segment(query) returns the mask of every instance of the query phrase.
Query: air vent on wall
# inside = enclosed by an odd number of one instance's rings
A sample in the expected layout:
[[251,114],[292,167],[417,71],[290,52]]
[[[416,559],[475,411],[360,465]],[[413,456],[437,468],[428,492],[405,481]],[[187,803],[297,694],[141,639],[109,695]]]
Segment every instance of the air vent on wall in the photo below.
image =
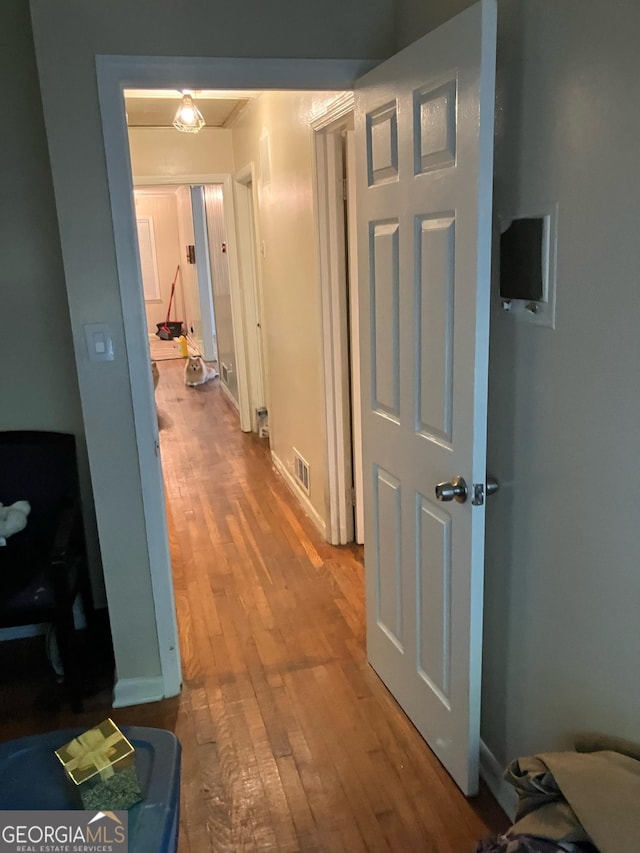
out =
[[221,363],[221,377],[225,384],[228,384],[228,379],[229,369],[227,365],[223,363]]
[[310,478],[309,465],[306,461],[295,448],[293,448],[294,456],[294,475],[298,483],[305,492],[309,495],[310,483]]

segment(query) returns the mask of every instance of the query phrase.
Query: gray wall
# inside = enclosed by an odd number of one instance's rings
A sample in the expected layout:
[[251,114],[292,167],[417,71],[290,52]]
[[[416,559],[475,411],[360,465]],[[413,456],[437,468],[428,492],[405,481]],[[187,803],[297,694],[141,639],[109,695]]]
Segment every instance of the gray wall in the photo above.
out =
[[81,412],[57,222],[28,7],[28,2],[12,1],[0,4],[0,76],[6,88],[5,123],[0,142],[0,307],[3,368],[0,372],[0,429],[40,429],[75,433],[77,437],[95,598],[97,604],[105,603]]
[[401,49],[473,4],[476,0],[396,0],[395,4],[397,49]]
[[639,567],[640,467],[637,443],[640,418],[640,240],[640,172],[637,155],[640,126],[638,103],[640,8],[634,0],[606,4],[590,0],[506,0],[500,4],[495,208],[499,215],[535,210],[541,205],[558,202],[557,325],[555,331],[518,324],[502,312],[492,315],[488,465],[504,485],[488,509],[482,735],[500,762],[529,752],[565,747],[576,731],[593,730],[640,740],[640,572]]
[[318,5],[286,0],[266,4],[260,0],[232,4],[202,0],[185,0],[179,4],[154,0],[112,0],[108,3],[88,3],[84,0],[32,0],[31,11],[52,170],[80,388],[85,416],[85,426],[119,679],[152,679],[161,674],[129,375],[127,360],[118,356],[112,363],[89,362],[83,337],[82,324],[104,322],[111,327],[116,354],[124,352],[124,334],[96,84],[95,54],[322,58],[343,57],[374,59],[393,52],[393,0],[330,0]]

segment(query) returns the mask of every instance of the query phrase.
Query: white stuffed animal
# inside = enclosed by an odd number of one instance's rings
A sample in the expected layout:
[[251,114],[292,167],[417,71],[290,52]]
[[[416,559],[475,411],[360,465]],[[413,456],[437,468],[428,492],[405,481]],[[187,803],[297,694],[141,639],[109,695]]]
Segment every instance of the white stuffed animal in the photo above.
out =
[[28,501],[20,500],[9,506],[3,506],[0,502],[0,546],[6,546],[7,542],[7,538],[25,528],[27,523],[27,517],[31,511],[31,507]]

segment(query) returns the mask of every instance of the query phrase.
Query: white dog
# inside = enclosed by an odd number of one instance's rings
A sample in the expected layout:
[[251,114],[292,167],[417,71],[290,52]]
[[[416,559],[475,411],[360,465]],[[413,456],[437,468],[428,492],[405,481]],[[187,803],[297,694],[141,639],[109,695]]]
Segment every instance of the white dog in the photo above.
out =
[[212,367],[206,364],[200,356],[190,356],[185,366],[185,384],[188,386],[197,386],[215,378],[220,374]]

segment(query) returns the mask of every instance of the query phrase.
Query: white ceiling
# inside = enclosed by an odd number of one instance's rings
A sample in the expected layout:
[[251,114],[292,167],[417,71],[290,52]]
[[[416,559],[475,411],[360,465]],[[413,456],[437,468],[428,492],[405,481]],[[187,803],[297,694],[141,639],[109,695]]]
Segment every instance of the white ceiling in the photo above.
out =
[[[171,127],[182,96],[180,90],[124,90],[128,127]],[[255,91],[231,91],[204,90],[192,92],[192,96],[205,121],[207,127],[229,127],[234,119],[249,101],[260,94]]]

